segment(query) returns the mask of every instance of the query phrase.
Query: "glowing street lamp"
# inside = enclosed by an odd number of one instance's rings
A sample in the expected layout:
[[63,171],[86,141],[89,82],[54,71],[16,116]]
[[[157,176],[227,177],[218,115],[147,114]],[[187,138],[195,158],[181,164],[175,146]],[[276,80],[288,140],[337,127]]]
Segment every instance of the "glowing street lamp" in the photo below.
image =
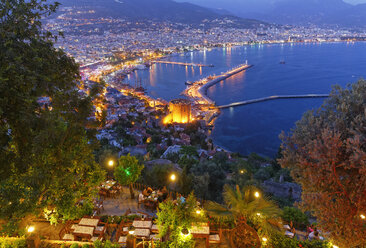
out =
[[257,216],[261,216],[261,213],[256,213]]
[[240,170],[240,174],[244,174],[244,170]]
[[197,209],[196,212],[197,215],[200,215],[201,214],[201,210],[199,209]]
[[269,240],[265,237],[263,237],[262,240],[263,242],[267,242]]
[[254,194],[255,197],[258,198],[260,197],[260,194],[257,190]]
[[340,248],[338,246],[334,245],[331,247],[336,248]]
[[33,233],[35,231],[35,227],[33,226],[29,226],[27,229],[28,234],[29,233]]
[[114,165],[114,161],[113,160],[109,160],[108,162],[108,166],[113,167]]
[[366,216],[363,214],[362,215],[361,213],[360,218],[364,220],[366,219]]
[[173,172],[173,174],[171,174],[170,179],[173,183],[176,179],[176,176]]

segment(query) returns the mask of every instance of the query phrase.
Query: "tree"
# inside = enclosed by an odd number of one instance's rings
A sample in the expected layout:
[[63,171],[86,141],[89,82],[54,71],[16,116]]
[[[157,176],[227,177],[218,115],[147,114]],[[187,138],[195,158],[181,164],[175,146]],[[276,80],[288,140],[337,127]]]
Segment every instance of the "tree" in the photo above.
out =
[[[228,185],[224,185],[224,199],[225,205],[222,205],[215,202],[209,202],[205,207],[209,215],[217,218],[232,219],[237,223],[231,234],[231,240],[233,247],[260,247],[261,243],[257,231],[262,235],[268,235],[277,230],[278,224],[278,217],[280,213],[280,209],[275,204],[261,196],[255,194],[260,194],[258,189],[252,186],[247,186],[241,189],[238,186],[234,189]],[[250,227],[249,222],[254,225]]]
[[45,207],[56,209],[65,219],[71,211],[77,212],[78,208],[75,204],[82,198],[90,198],[95,193],[96,187],[105,176],[94,161],[93,152],[96,142],[94,129],[85,129],[94,125],[88,121],[88,117],[94,114],[92,101],[95,96],[78,93],[78,88],[80,79],[78,66],[72,58],[67,56],[62,50],[54,48],[53,43],[57,38],[49,32],[42,31],[41,18],[48,16],[56,10],[58,4],[46,4],[46,0],[5,0],[0,2],[0,150],[0,217],[8,219],[18,219],[30,213],[38,213]]
[[198,214],[196,213],[197,207],[197,201],[192,192],[187,198],[185,202],[181,202],[179,198],[176,205],[171,199],[159,204],[159,209],[157,213],[158,218],[157,223],[159,230],[159,236],[163,239],[164,243],[168,245],[167,247],[186,248],[194,248],[194,242],[191,234],[183,235],[182,231],[185,229],[189,232],[193,225],[202,222],[207,222],[207,220],[203,214],[204,213]]
[[365,216],[366,208],[366,116],[365,108],[366,104],[366,83],[363,79],[343,90],[337,85],[333,90],[329,98],[319,110],[307,112],[297,124],[295,128],[289,136],[282,135],[283,142],[282,147],[283,158],[279,160],[281,166],[291,169],[291,175],[302,187],[302,205],[303,210],[311,211],[316,218],[322,230],[329,233],[337,245],[347,247],[366,246],[366,222],[361,216]]
[[114,174],[118,182],[123,185],[129,185],[130,192],[131,196],[131,199],[134,199],[134,194],[132,184],[136,182],[140,176],[142,169],[143,171],[144,165],[140,164],[137,158],[129,154],[126,156],[121,156],[118,161],[118,165],[115,169]]

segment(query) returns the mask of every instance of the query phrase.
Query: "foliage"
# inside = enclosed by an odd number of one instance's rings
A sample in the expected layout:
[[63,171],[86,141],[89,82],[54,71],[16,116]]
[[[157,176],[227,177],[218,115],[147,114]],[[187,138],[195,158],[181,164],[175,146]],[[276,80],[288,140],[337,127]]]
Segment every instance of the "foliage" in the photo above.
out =
[[118,182],[122,185],[130,185],[130,188],[131,198],[134,198],[132,186],[132,184],[136,182],[139,179],[142,169],[143,171],[144,165],[140,164],[140,163],[137,158],[129,154],[126,156],[121,156],[118,161],[118,165],[115,169],[114,174]]
[[77,88],[80,78],[77,64],[61,50],[53,47],[53,42],[57,38],[50,33],[42,31],[41,24],[41,18],[49,16],[56,10],[58,4],[47,4],[45,0],[15,1],[5,0],[0,2],[0,62],[0,143],[2,148],[0,152],[0,217],[8,219],[18,219],[29,213],[40,212],[45,206],[51,206],[62,212],[64,208],[71,208],[80,198],[88,197],[96,192],[92,191],[103,179],[104,174],[96,165],[92,152],[96,143],[95,130],[86,127],[94,127],[98,123],[91,123],[87,118],[93,114],[93,106],[92,101],[96,95],[81,95]]
[[156,164],[151,168],[147,167],[146,166],[142,172],[141,181],[142,179],[143,184],[153,186],[151,187],[161,188],[165,186],[166,186],[167,180],[167,179],[174,168],[172,164]]
[[185,248],[194,247],[194,242],[192,238],[191,234],[185,235],[182,234],[182,230],[185,229],[190,230],[193,224],[207,221],[203,215],[196,215],[197,201],[192,192],[187,198],[185,202],[181,202],[179,198],[176,205],[172,200],[168,200],[164,202],[159,204],[159,209],[157,214],[158,218],[157,223],[159,230],[159,236],[162,237],[165,242],[166,243],[160,244],[160,247],[178,247]]
[[132,183],[136,182],[140,175],[142,170],[143,170],[144,166],[140,164],[136,157],[132,156],[131,157],[129,153],[127,156],[121,156],[118,161],[118,165],[115,169],[115,176],[119,183],[123,185],[128,185]]
[[290,238],[282,234],[273,234],[275,235],[271,235],[265,247],[287,248],[297,248],[295,247],[302,248],[332,248],[332,244],[326,241],[320,241],[316,240],[312,241],[299,241],[298,239],[294,238]]
[[94,248],[118,248],[119,246],[118,244],[114,244],[109,240],[108,240],[105,242],[103,242],[99,240],[98,240],[94,242]]
[[306,113],[296,125],[290,136],[282,135],[283,143],[282,159],[279,159],[280,165],[291,170],[291,175],[302,187],[302,202],[301,207],[306,211],[311,211],[316,218],[322,230],[330,233],[331,237],[339,246],[348,247],[366,246],[366,228],[365,221],[359,216],[365,213],[366,207],[365,189],[366,185],[366,116],[365,112],[366,86],[366,81],[361,80],[343,90],[339,86],[335,87],[327,101],[317,110]]
[[190,157],[196,157],[198,156],[197,149],[196,147],[190,146],[182,146],[180,152],[181,154],[186,155]]
[[[224,189],[224,198],[225,206],[214,202],[208,202],[205,207],[209,215],[217,218],[230,219],[234,219],[237,224],[236,231],[235,228],[233,234],[235,237],[236,241],[235,245],[239,245],[239,243],[245,244],[245,242],[249,242],[251,239],[245,236],[244,234],[248,235],[252,234],[257,235],[248,224],[251,223],[254,228],[262,235],[266,235],[278,231],[279,222],[278,218],[280,214],[280,209],[270,201],[264,198],[264,196],[256,197],[254,193],[259,193],[259,190],[253,186],[247,186],[241,189],[237,185],[235,189],[225,184]],[[258,236],[253,238],[259,240]]]
[[26,239],[22,237],[18,238],[0,237],[0,248],[26,248],[27,246]]
[[193,177],[193,188],[195,192],[199,198],[212,200],[222,202],[222,198],[221,194],[224,186],[226,182],[226,170],[225,172],[226,163],[220,163],[215,160],[206,161],[206,160],[193,165],[189,172]]
[[75,243],[71,245],[70,248],[79,248],[79,245],[76,243]]
[[292,221],[294,225],[298,228],[300,227],[302,228],[309,224],[308,216],[299,209],[294,207],[284,207],[283,209],[282,216],[281,214],[282,219],[288,222],[290,222]]

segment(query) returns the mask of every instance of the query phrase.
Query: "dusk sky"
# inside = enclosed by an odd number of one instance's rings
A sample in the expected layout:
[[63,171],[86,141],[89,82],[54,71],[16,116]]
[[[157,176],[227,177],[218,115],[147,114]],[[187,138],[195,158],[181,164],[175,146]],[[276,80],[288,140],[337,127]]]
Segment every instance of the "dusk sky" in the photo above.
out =
[[[211,3],[209,2],[216,3],[227,3],[227,0],[196,0],[177,0],[180,2],[185,2],[198,3],[196,4],[203,3]],[[343,0],[346,2],[354,4],[362,3],[366,3],[366,0]],[[266,2],[266,0],[257,0],[255,1],[262,2]],[[242,2],[241,0],[240,2]]]

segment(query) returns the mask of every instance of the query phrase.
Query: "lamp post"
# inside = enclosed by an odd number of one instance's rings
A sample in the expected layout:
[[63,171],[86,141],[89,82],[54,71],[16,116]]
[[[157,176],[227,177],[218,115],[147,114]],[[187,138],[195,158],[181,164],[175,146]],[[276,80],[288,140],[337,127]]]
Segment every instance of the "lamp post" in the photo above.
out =
[[257,190],[254,194],[255,197],[258,198],[260,197],[260,194]]
[[40,240],[39,235],[35,234],[35,227],[34,225],[30,225],[26,227],[26,230],[29,235],[26,240],[28,247],[33,248],[39,247],[40,243]]
[[176,177],[175,173],[172,173],[169,178],[171,182],[175,182],[176,181]]
[[116,164],[114,159],[109,159],[107,162],[107,167],[108,177],[113,178],[113,169],[115,165]]
[[136,246],[136,237],[134,235],[135,231],[135,228],[132,224],[130,227],[129,225],[128,231],[129,235],[127,237],[127,248],[135,248]]
[[110,160],[109,159],[108,164],[109,167],[113,167],[114,165],[114,160]]

